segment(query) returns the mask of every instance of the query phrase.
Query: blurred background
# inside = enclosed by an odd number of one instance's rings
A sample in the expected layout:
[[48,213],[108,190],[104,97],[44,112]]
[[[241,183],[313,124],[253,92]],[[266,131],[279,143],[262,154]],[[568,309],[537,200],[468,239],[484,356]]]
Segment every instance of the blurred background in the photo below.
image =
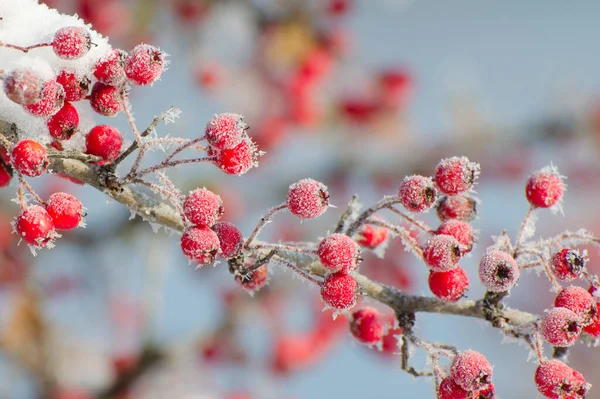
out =
[[[430,174],[441,157],[465,155],[481,164],[479,217],[474,223],[481,237],[472,255],[461,262],[472,282],[468,297],[477,300],[483,293],[475,268],[485,248],[504,228],[513,238],[528,207],[523,186],[529,173],[553,162],[569,180],[564,215],[540,212],[538,235],[546,237],[566,229],[586,228],[600,234],[597,194],[600,184],[600,54],[596,50],[600,4],[593,0],[571,3],[555,1],[295,0],[47,0],[48,5],[66,13],[77,13],[110,39],[112,45],[127,50],[141,42],[154,44],[170,54],[170,68],[153,87],[132,89],[133,110],[141,127],[172,105],[184,111],[177,123],[158,127],[159,135],[192,138],[203,135],[205,123],[216,112],[242,113],[259,148],[267,152],[258,166],[243,177],[225,175],[209,164],[171,170],[170,175],[183,191],[206,185],[225,200],[225,220],[236,223],[246,236],[269,207],[283,203],[288,185],[307,176],[327,184],[334,207],[322,217],[302,223],[283,213],[260,236],[267,241],[316,241],[332,229],[353,193],[369,205],[386,194],[394,194],[405,175]],[[36,398],[46,382],[35,365],[39,363],[60,384],[55,399],[114,398],[226,399],[417,398],[435,398],[433,382],[403,373],[391,342],[383,352],[360,345],[351,337],[343,316],[332,322],[330,312],[323,312],[317,289],[272,266],[269,285],[252,297],[237,286],[224,263],[194,271],[181,253],[177,237],[131,217],[129,211],[90,188],[49,176],[35,186],[41,194],[62,190],[77,195],[88,209],[87,228],[65,233],[58,246],[35,257],[17,240],[8,223],[17,212],[12,188],[2,191],[0,246],[0,338],[15,351],[0,353],[0,398]],[[423,338],[481,351],[493,363],[498,398],[535,398],[534,367],[524,346],[509,342],[483,321],[455,317],[418,314],[417,331]],[[393,240],[383,260],[366,251],[360,271],[371,278],[417,294],[429,295],[427,270]],[[553,303],[548,280],[527,272],[507,302],[512,306],[538,313]],[[580,343],[572,349],[569,362],[593,384],[600,385],[600,357]],[[96,119],[129,131],[125,116]],[[590,249],[591,272],[598,272],[598,249]],[[432,227],[438,223],[433,212],[423,217]],[[417,352],[415,365],[425,367],[424,357]],[[589,398],[600,398],[600,390],[592,389]],[[29,356],[35,366],[18,361]]]

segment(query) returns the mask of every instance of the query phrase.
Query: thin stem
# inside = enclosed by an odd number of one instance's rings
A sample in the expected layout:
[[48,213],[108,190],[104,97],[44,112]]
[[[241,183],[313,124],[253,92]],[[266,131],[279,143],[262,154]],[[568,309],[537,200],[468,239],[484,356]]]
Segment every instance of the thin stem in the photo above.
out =
[[175,156],[183,151],[188,148],[198,143],[198,142],[206,140],[206,136],[202,136],[198,138],[197,138],[186,143],[182,145],[173,151],[170,155],[165,158],[165,162],[167,162],[174,158]]
[[41,43],[29,46],[21,46],[5,43],[0,42],[0,47],[3,47],[15,49],[21,51],[25,53],[27,53],[31,50],[36,48],[52,46],[52,42],[45,43]]
[[352,214],[353,210],[356,205],[356,203],[358,200],[358,195],[354,194],[351,198],[348,204],[347,208],[342,215],[341,215],[335,230],[335,233],[340,233],[342,232],[344,228],[346,223]]
[[28,183],[24,178],[22,174],[18,173],[19,184],[24,186],[27,191],[31,194],[38,203],[45,206],[46,205],[45,203],[38,195]]
[[521,224],[520,228],[518,232],[515,246],[513,256],[516,260],[519,254],[519,250],[522,244],[524,233],[533,215],[533,213],[536,208],[535,206],[531,205],[528,210]]
[[245,268],[241,270],[240,269],[240,274],[245,275],[254,271],[266,264],[276,255],[277,251],[278,250],[274,249],[271,251],[263,258],[256,260],[254,264]]
[[414,238],[413,238],[408,230],[400,226],[390,224],[386,222],[379,220],[370,219],[366,221],[369,224],[384,227],[392,231],[400,236],[404,243],[406,245],[410,246],[415,254],[418,258],[423,259],[423,254],[422,250]]
[[435,232],[435,231],[424,223],[420,221],[414,219],[409,216],[403,212],[397,209],[391,205],[390,205],[385,208],[387,208],[394,213],[400,216],[416,227],[430,234],[436,233]]
[[300,253],[315,255],[317,254],[317,250],[306,248],[301,248],[290,245],[280,244],[274,244],[262,243],[260,244],[254,244],[247,248],[250,249],[274,249],[280,251]]
[[27,209],[26,208],[27,206],[25,198],[23,194],[23,186],[22,181],[23,180],[19,179],[18,194],[19,203],[21,210]]
[[320,281],[304,270],[298,267],[294,264],[285,260],[278,256],[273,256],[273,260],[287,267],[302,277],[315,284],[319,286],[321,286],[321,281]]
[[379,201],[371,207],[362,212],[355,222],[353,222],[347,230],[345,234],[349,236],[353,236],[361,225],[366,221],[366,219],[379,210],[387,207],[400,201],[399,196],[386,196]]
[[243,248],[249,248],[250,245],[263,228],[269,223],[271,222],[273,216],[277,213],[287,208],[287,205],[284,203],[271,209],[266,215],[261,218],[259,222],[246,241]]
[[128,97],[123,93],[120,94],[123,109],[131,129],[133,132],[135,139],[139,146],[143,145],[142,144],[142,137],[138,130],[134,119],[130,109],[131,105],[129,102]]
[[[213,157],[201,157],[199,158],[195,158],[179,160],[167,162],[164,161],[159,164],[152,166],[137,172],[133,172],[132,176],[139,178],[151,173],[164,169],[178,166],[190,163],[211,162],[216,159]],[[123,182],[131,181],[131,177],[126,177]]]

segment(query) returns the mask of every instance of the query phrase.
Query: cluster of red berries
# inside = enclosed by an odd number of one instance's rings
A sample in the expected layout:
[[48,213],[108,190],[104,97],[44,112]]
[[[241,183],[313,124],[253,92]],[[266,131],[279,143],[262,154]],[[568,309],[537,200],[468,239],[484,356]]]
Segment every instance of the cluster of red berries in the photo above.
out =
[[479,352],[468,350],[457,354],[454,358],[450,366],[450,374],[441,381],[438,391],[438,399],[495,399],[495,388],[492,382],[493,372],[493,368],[487,359]]
[[356,303],[358,288],[358,284],[355,279],[350,273],[356,269],[360,261],[360,247],[353,239],[344,234],[335,233],[326,237],[320,242],[317,253],[322,264],[329,272],[322,284],[321,289],[321,296],[324,303],[336,309],[342,310],[352,308]]

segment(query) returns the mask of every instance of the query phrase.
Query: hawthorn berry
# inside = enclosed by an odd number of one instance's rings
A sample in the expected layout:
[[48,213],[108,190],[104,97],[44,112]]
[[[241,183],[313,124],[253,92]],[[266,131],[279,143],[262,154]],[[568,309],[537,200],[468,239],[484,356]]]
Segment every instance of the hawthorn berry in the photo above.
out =
[[368,224],[363,224],[359,230],[358,235],[356,241],[360,246],[365,248],[374,249],[386,241],[389,235],[389,231],[387,228],[380,226],[376,226]]
[[25,139],[18,142],[14,147],[11,154],[12,165],[14,166],[16,170],[26,176],[33,177],[40,176],[47,169],[49,162],[46,149],[38,142],[32,139]]
[[496,394],[495,387],[493,383],[490,383],[488,386],[482,389],[478,390],[473,393],[473,399],[494,399],[496,398]]
[[92,42],[91,41],[91,37],[88,31],[84,27],[68,26],[59,29],[55,34],[52,46],[55,53],[59,58],[71,60],[80,58],[86,54],[90,50]]
[[12,169],[9,165],[4,162],[0,162],[0,189],[9,185],[12,178]]
[[50,135],[57,140],[69,140],[77,130],[79,125],[79,116],[76,108],[68,102],[65,102],[63,107],[55,114],[48,119],[47,124]]
[[474,220],[477,214],[476,210],[477,202],[471,197],[467,195],[446,195],[441,198],[436,209],[438,217],[442,221],[446,221],[450,219],[456,219],[468,223]]
[[15,230],[20,237],[27,243],[37,248],[41,248],[47,246],[54,238],[56,234],[52,219],[44,207],[37,205],[31,205],[21,211],[15,222]]
[[221,169],[224,173],[235,175],[241,175],[247,173],[252,167],[257,165],[258,157],[262,154],[257,150],[256,146],[249,137],[245,137],[235,148],[219,150],[212,147],[207,150],[207,155],[213,159],[213,163]]
[[559,360],[554,359],[552,360],[544,361],[537,367],[534,378],[538,391],[547,398],[554,399],[583,399],[587,394],[588,386],[583,376],[578,372]]
[[321,287],[321,299],[328,305],[339,310],[348,309],[352,307],[356,304],[357,292],[359,287],[355,279],[351,275],[340,272],[327,275]]
[[126,56],[125,63],[125,74],[130,81],[138,85],[147,85],[155,82],[160,76],[164,70],[166,63],[164,54],[157,48],[153,46],[145,44],[139,44]]
[[101,82],[96,82],[92,89],[90,97],[90,104],[93,110],[99,114],[104,116],[115,117],[123,108],[123,104],[120,97],[121,93],[120,89],[118,87],[106,85]]
[[545,340],[553,346],[564,347],[572,345],[578,338],[582,329],[579,316],[576,313],[569,309],[561,307],[557,307],[547,310],[541,321],[541,333]]
[[438,399],[467,399],[470,392],[465,390],[459,385],[456,383],[452,377],[446,377],[441,381],[438,392]]
[[554,306],[566,308],[574,312],[580,318],[580,322],[583,326],[591,324],[594,321],[598,319],[598,310],[596,301],[588,291],[580,287],[574,286],[570,286],[560,291],[555,300]]
[[184,201],[183,206],[184,213],[187,219],[194,225],[210,227],[220,219],[224,213],[223,203],[220,196],[205,188],[199,188],[190,192]]
[[24,106],[27,111],[32,115],[45,117],[53,115],[61,109],[64,103],[65,93],[63,86],[54,80],[48,80],[43,85],[42,97],[36,102]]
[[479,276],[481,281],[488,291],[493,292],[505,292],[511,289],[517,282],[520,276],[520,269],[515,259],[509,254],[505,252],[497,250],[490,250],[482,258],[479,264]]
[[119,86],[126,80],[125,67],[125,61],[127,54],[126,52],[120,49],[113,49],[108,52],[106,56],[99,60],[94,67],[94,75],[98,80],[106,85],[115,86]]
[[415,212],[423,212],[431,208],[437,199],[437,191],[432,179],[428,177],[418,175],[406,176],[399,188],[398,195],[401,203],[407,210]]
[[[591,323],[583,328],[583,331],[590,335],[594,337],[600,337],[600,317],[599,317]],[[600,306],[598,302],[600,301],[600,298],[599,298],[593,295],[596,290],[596,288],[592,285],[588,291],[592,294],[593,297],[596,302],[597,307]]]
[[469,280],[467,275],[463,268],[458,266],[453,269],[445,272],[430,271],[428,282],[431,292],[437,297],[448,302],[454,302],[462,298],[469,287]]
[[111,162],[116,159],[120,152],[122,144],[122,140],[121,133],[114,127],[107,125],[99,125],[92,128],[86,136],[86,153],[102,157],[105,162]]
[[56,81],[63,86],[65,93],[65,100],[67,101],[74,102],[79,101],[86,97],[89,91],[90,83],[90,79],[84,75],[80,75],[75,72],[71,72],[63,69],[57,76]]
[[11,72],[4,78],[3,85],[4,92],[11,101],[24,106],[36,103],[42,99],[44,88],[44,81],[33,72],[26,69],[16,69]]
[[467,350],[456,355],[452,361],[450,370],[451,376],[455,383],[467,391],[472,391],[484,388],[490,384],[493,376],[493,368],[485,356],[478,352],[470,350]]
[[231,149],[239,145],[245,136],[248,125],[244,123],[242,115],[231,113],[224,113],[214,115],[207,124],[205,132],[206,138],[210,145],[220,150],[227,149]]
[[337,272],[349,273],[355,270],[360,260],[360,248],[357,243],[345,234],[336,233],[325,237],[320,243],[318,249],[318,255],[322,265],[330,271]]
[[577,250],[568,248],[565,248],[553,255],[551,262],[553,273],[558,279],[565,281],[570,281],[579,277],[584,270],[588,261],[587,252],[585,250],[581,252]]
[[218,254],[220,247],[220,243],[217,235],[214,231],[207,227],[192,226],[187,228],[182,235],[180,245],[185,256],[192,262],[202,265],[208,264],[213,262]]
[[398,327],[396,328],[391,328],[386,332],[381,341],[383,346],[381,348],[383,353],[389,354],[393,354],[397,352],[398,348],[398,340],[397,336],[403,334],[403,329]]
[[329,194],[326,186],[322,183],[312,179],[308,178],[299,181],[289,186],[289,188],[286,199],[286,204],[289,211],[294,215],[302,219],[310,219],[318,217],[326,211],[329,205]]
[[236,226],[228,222],[218,222],[213,224],[211,228],[218,236],[220,244],[221,256],[227,259],[231,258],[239,254],[243,244],[243,235]]
[[527,182],[526,189],[526,196],[531,205],[540,208],[548,208],[554,206],[562,199],[565,189],[565,185],[563,181],[563,177],[560,175],[555,167],[551,166],[550,167],[546,167],[530,176]]
[[257,291],[261,288],[267,283],[268,277],[268,272],[267,265],[263,265],[257,269],[252,271],[245,275],[240,275],[236,276],[236,280],[240,286],[246,290],[246,291],[253,292]]
[[444,222],[440,225],[436,231],[436,234],[440,234],[449,235],[455,238],[461,245],[461,251],[464,253],[470,252],[472,250],[475,239],[473,229],[471,225],[465,222],[455,219],[451,219]]
[[460,243],[452,236],[439,234],[441,235],[433,235],[425,244],[422,249],[423,251],[423,259],[430,269],[437,272],[443,272],[448,271],[456,267],[459,260],[462,254],[460,248]]
[[471,188],[478,177],[480,172],[480,164],[471,161],[465,156],[462,157],[453,157],[444,159],[439,162],[435,169],[434,175],[434,179],[437,186],[442,193],[450,195],[455,195],[465,192]]
[[46,206],[46,210],[51,217],[55,228],[58,230],[67,230],[72,229],[80,225],[83,217],[83,207],[80,201],[75,196],[62,192],[58,192],[51,195],[48,199]]
[[354,311],[350,320],[350,331],[355,338],[361,342],[368,344],[374,344],[378,342],[383,338],[385,330],[385,325],[377,309],[369,307],[367,307]]

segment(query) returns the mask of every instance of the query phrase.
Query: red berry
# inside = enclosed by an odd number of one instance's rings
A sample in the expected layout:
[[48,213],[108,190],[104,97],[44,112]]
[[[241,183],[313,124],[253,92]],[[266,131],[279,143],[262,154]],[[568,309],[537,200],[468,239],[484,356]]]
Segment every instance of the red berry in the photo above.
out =
[[389,231],[387,228],[368,224],[363,224],[358,233],[357,242],[361,247],[365,247],[370,249],[374,249],[386,241],[389,235]]
[[436,234],[441,234],[453,236],[461,245],[461,251],[464,253],[470,252],[472,250],[475,239],[472,226],[470,224],[455,219],[451,219],[444,222],[440,225],[436,231]]
[[63,86],[65,93],[65,99],[72,102],[79,101],[86,97],[89,91],[90,80],[87,76],[83,75],[79,75],[74,72],[70,72],[66,70],[62,70],[57,76],[56,81]]
[[326,186],[322,183],[312,179],[308,178],[299,181],[289,186],[289,188],[286,199],[286,204],[289,211],[294,215],[302,219],[310,219],[318,217],[326,211],[329,205],[329,194]]
[[259,290],[261,288],[267,283],[268,279],[268,272],[267,265],[264,265],[244,276],[236,276],[236,280],[241,287],[250,292],[254,292]]
[[209,228],[193,226],[186,229],[181,238],[181,247],[184,254],[189,260],[198,264],[201,265],[212,263],[219,252],[220,244],[217,234]]
[[103,158],[105,162],[111,162],[116,159],[120,152],[122,144],[122,138],[120,132],[114,127],[107,125],[99,125],[92,128],[86,137],[86,153],[89,154],[99,156]]
[[431,292],[437,297],[445,301],[454,302],[462,298],[469,287],[469,279],[464,269],[459,266],[451,270],[444,272],[440,272],[430,271],[428,282]]
[[469,350],[460,353],[456,355],[452,362],[450,371],[452,379],[460,386],[467,391],[472,391],[484,388],[491,383],[493,372],[493,368],[487,359],[479,352]]
[[[584,327],[583,330],[584,331],[592,336],[596,337],[600,337],[600,317],[594,321],[590,324]],[[593,295],[596,289],[593,285],[589,288],[589,292]],[[600,298],[593,296],[593,297],[596,302],[597,307],[600,306],[598,303],[600,300]]]
[[489,384],[489,386],[480,390],[474,392],[473,395],[473,399],[495,399],[496,397],[495,387],[494,384]]
[[387,332],[382,339],[382,352],[388,354],[393,354],[397,352],[399,348],[398,344],[398,340],[397,336],[401,335],[404,331],[400,328],[390,328]]
[[205,188],[198,188],[198,189],[191,191],[186,198],[183,204],[184,213],[187,219],[194,225],[210,227],[220,219],[224,213],[223,203],[220,196]]
[[221,150],[226,149],[231,149],[239,145],[245,136],[248,125],[245,124],[241,115],[232,113],[223,113],[214,115],[207,124],[205,132],[206,137],[209,144],[216,148]]
[[572,345],[577,339],[582,329],[582,325],[580,324],[578,315],[574,312],[566,308],[560,307],[555,307],[546,312],[541,321],[541,333],[547,342],[554,346],[565,347]]
[[328,236],[321,241],[318,250],[318,256],[323,266],[331,271],[336,272],[350,273],[356,269],[360,259],[360,248],[356,242],[346,235],[337,233]]
[[426,243],[423,247],[423,259],[430,269],[437,272],[444,272],[455,268],[461,256],[460,244],[454,237],[447,235],[433,235]]
[[407,210],[415,212],[424,212],[432,207],[437,197],[437,191],[431,178],[418,175],[415,175],[406,177],[400,186],[398,194],[400,201]]
[[63,107],[58,112],[48,119],[47,124],[50,135],[57,140],[67,140],[71,138],[73,134],[77,131],[79,123],[79,116],[75,107],[68,102],[65,102]]
[[587,251],[580,252],[576,249],[565,248],[553,255],[551,263],[553,272],[558,279],[566,281],[570,281],[579,277],[585,268],[588,261]]
[[52,241],[56,234],[51,216],[48,213],[42,206],[36,205],[32,205],[22,210],[16,220],[15,229],[18,235],[27,243],[35,247],[40,248],[47,246]]
[[571,287],[564,288],[557,296],[554,303],[555,307],[563,307],[575,312],[580,319],[580,322],[583,326],[588,325],[598,319],[598,310],[596,301],[588,291],[580,287],[574,286],[569,286]]
[[83,207],[80,201],[72,195],[62,192],[51,194],[47,202],[46,209],[53,221],[55,228],[59,230],[67,230],[72,229],[80,225],[83,217]]
[[126,80],[125,69],[125,61],[127,54],[125,51],[118,49],[111,49],[106,56],[99,60],[94,67],[94,76],[101,82],[107,85],[114,86],[119,86]]
[[520,276],[520,269],[515,259],[509,254],[505,252],[497,250],[490,250],[482,258],[479,264],[479,276],[481,281],[488,291],[493,292],[504,292],[510,290],[516,283]]
[[34,73],[32,71],[24,69],[17,69],[8,74],[4,79],[3,84],[4,91],[10,100],[16,103],[24,106],[36,103],[42,99],[44,87],[44,81]]
[[121,93],[120,89],[118,87],[106,85],[100,82],[96,82],[92,89],[90,100],[91,107],[98,113],[102,115],[111,117],[115,116],[124,108],[120,97]]
[[565,186],[561,176],[555,167],[552,166],[546,167],[530,176],[526,186],[526,197],[532,206],[543,208],[548,208],[553,206],[561,200],[565,190]]
[[452,195],[448,196],[443,196],[437,207],[437,215],[442,222],[451,219],[456,219],[468,223],[474,220],[477,214],[476,210],[477,202],[472,198],[466,195]]
[[64,104],[65,92],[62,85],[53,80],[44,82],[42,95],[41,99],[37,102],[25,105],[25,109],[31,114],[37,116],[51,116],[60,110]]
[[12,169],[9,165],[4,162],[0,162],[0,189],[9,185],[12,178]]
[[384,323],[379,313],[375,308],[366,307],[352,313],[352,317],[350,321],[350,329],[353,336],[361,342],[368,344],[374,344],[380,341],[383,337],[385,329]]
[[49,163],[46,149],[41,144],[34,140],[30,139],[24,139],[16,144],[12,151],[11,156],[13,166],[22,174],[31,177],[36,177],[41,175],[48,167]]
[[534,378],[538,391],[546,397],[552,399],[583,399],[587,394],[588,386],[585,380],[581,374],[568,366],[560,360],[549,360],[541,363],[536,370]]
[[479,175],[480,171],[480,164],[471,161],[466,157],[452,157],[441,160],[435,168],[434,179],[440,191],[445,194],[452,195],[462,193],[470,189]]
[[242,248],[243,242],[243,238],[242,234],[236,226],[228,222],[219,222],[212,225],[211,229],[216,233],[219,239],[220,243],[221,257],[228,259],[237,256]]
[[235,147],[231,149],[218,150],[212,147],[207,151],[207,155],[214,158],[213,163],[227,174],[240,175],[247,173],[253,166],[257,166],[257,159],[261,154],[257,149],[255,145],[250,138],[246,137]]
[[350,274],[338,273],[329,274],[325,279],[321,288],[321,298],[326,304],[336,309],[342,310],[352,308],[356,303],[358,285],[355,279]]
[[56,32],[52,45],[55,54],[60,58],[71,60],[79,58],[87,54],[91,47],[91,37],[88,31],[84,27],[69,26],[61,28]]
[[155,82],[160,76],[164,70],[166,62],[164,53],[161,52],[158,48],[145,44],[140,44],[133,49],[127,56],[125,60],[125,72],[128,79],[138,85],[147,85]]
[[465,390],[454,381],[452,377],[446,377],[441,381],[439,388],[438,399],[467,399],[470,392]]

